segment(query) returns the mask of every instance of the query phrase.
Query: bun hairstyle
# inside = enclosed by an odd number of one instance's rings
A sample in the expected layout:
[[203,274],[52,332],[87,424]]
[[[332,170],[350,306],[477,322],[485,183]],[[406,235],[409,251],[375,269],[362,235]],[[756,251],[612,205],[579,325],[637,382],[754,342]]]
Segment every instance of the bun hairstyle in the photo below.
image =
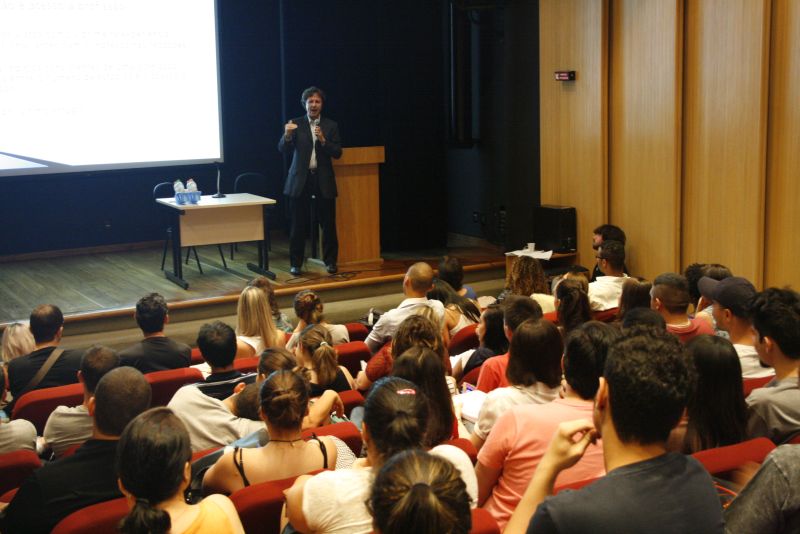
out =
[[421,447],[427,429],[428,403],[421,391],[413,383],[401,378],[387,377],[379,380],[374,384],[364,403],[364,422],[368,428],[372,443],[381,457],[387,459],[397,453],[408,449]]
[[172,528],[169,513],[154,507],[177,494],[181,489],[187,464],[191,459],[190,439],[186,428],[179,418],[167,407],[158,407],[144,412],[131,421],[124,430],[118,443],[116,463],[120,481],[125,490],[135,497],[135,504],[128,514],[120,523],[119,530],[123,533],[167,533]]
[[274,426],[286,430],[300,429],[304,417],[307,411],[309,399],[309,384],[303,376],[292,371],[280,370],[274,372],[268,376],[261,386],[260,395],[260,404],[262,413],[269,423]]
[[313,368],[316,372],[319,385],[326,386],[332,383],[336,378],[338,370],[338,355],[332,345],[332,340],[330,334],[324,326],[312,324],[310,324],[300,333],[299,342],[305,352],[310,355]]
[[294,308],[296,316],[304,321],[308,324],[317,324],[323,320],[323,303],[317,294],[311,290],[303,290],[298,292],[294,299]]
[[373,517],[373,528],[383,534],[403,534],[411,532],[422,534],[467,534],[472,527],[471,520],[470,499],[459,471],[447,460],[420,450],[408,450],[395,455],[381,468],[375,479],[367,505]]

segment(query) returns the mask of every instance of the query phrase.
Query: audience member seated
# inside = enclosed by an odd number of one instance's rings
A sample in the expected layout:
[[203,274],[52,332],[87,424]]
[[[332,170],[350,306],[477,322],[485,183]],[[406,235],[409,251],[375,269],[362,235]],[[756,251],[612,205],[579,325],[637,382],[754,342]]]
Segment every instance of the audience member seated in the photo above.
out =
[[115,460],[119,438],[128,423],[149,407],[151,396],[151,386],[138,370],[128,367],[121,367],[109,371],[98,383],[88,408],[94,424],[92,437],[72,455],[45,465],[33,473],[22,485],[6,509],[4,516],[0,521],[0,530],[5,533],[49,533],[60,520],[75,511],[93,504],[121,497],[116,475]]
[[159,293],[151,293],[141,298],[136,304],[135,319],[144,336],[143,340],[119,353],[122,365],[134,367],[144,373],[180,368],[189,366],[191,362],[191,348],[186,344],[177,342],[167,337],[164,333],[164,325],[170,322],[166,300]]
[[260,356],[257,371],[256,383],[261,383],[273,372],[279,370],[293,370],[297,365],[297,361],[295,355],[286,349],[273,347],[265,349]]
[[688,284],[684,276],[674,273],[665,273],[660,275],[654,280],[651,292],[651,308],[657,311],[664,318],[667,331],[678,337],[681,342],[685,343],[694,337],[704,334],[714,334],[713,329],[705,322],[696,318],[690,318],[688,314],[689,299]]
[[[596,252],[604,242],[611,241],[619,242],[624,247],[626,244],[626,235],[622,229],[614,225],[606,224],[599,226],[593,230],[592,247]],[[601,269],[599,264],[595,264],[590,278],[590,282],[594,282],[599,277],[605,274]],[[623,265],[623,272],[628,273],[627,268]]]
[[466,487],[457,469],[448,461],[420,450],[411,449],[395,455],[385,463],[378,473],[372,486],[368,506],[373,518],[373,530],[382,534],[432,533],[467,534],[471,528],[470,500]]
[[478,322],[480,317],[480,311],[476,304],[471,300],[457,294],[450,285],[443,281],[439,280],[434,288],[426,294],[427,298],[440,301],[444,305],[445,311],[444,320],[449,339],[453,337],[461,330],[465,327],[474,324]]
[[428,448],[435,446],[447,440],[459,437],[458,427],[451,395],[445,378],[444,371],[440,357],[427,347],[419,346],[414,346],[403,352],[394,362],[392,376],[402,378],[415,384],[428,402],[428,412],[435,415],[428,418],[423,445]]
[[596,268],[603,274],[595,278],[589,285],[588,293],[591,309],[595,311],[602,311],[618,307],[623,283],[629,278],[625,271],[625,252],[624,245],[618,241],[610,240],[603,240],[596,252]]
[[71,447],[84,442],[91,438],[93,430],[93,421],[88,408],[99,380],[108,372],[120,366],[120,359],[116,352],[107,347],[95,345],[87,350],[81,359],[81,368],[77,377],[83,388],[83,404],[76,406],[58,406],[50,415],[45,425],[43,433],[44,447],[51,449],[55,456],[59,457]]
[[244,449],[236,447],[231,452],[226,452],[218,462],[206,472],[203,481],[205,493],[214,492],[230,494],[249,485],[274,480],[280,480],[321,469],[334,469],[337,461],[337,449],[332,439],[327,437],[306,441],[301,437],[303,419],[308,409],[309,397],[308,383],[300,374],[289,371],[276,371],[270,375],[261,386],[260,401],[260,415],[266,424],[270,440],[264,447]]
[[[83,352],[78,350],[63,350],[58,347],[62,337],[64,320],[61,310],[55,305],[46,304],[38,306],[31,312],[29,326],[35,342],[34,350],[26,355],[15,358],[8,363],[9,390],[14,398],[5,411],[10,414],[17,399],[23,394],[33,390],[70,384],[76,382]],[[38,376],[41,369],[47,369],[43,376]]]
[[35,347],[35,341],[28,325],[23,323],[15,322],[6,326],[3,332],[2,341],[2,361],[6,366],[12,360],[18,357],[31,353]]
[[242,373],[234,368],[233,364],[237,351],[237,342],[234,330],[226,324],[220,321],[202,324],[198,334],[197,345],[207,365],[198,366],[206,377],[204,381],[196,386],[205,394],[219,400],[225,399],[231,396],[238,385],[253,383],[256,377],[255,373]]
[[520,256],[515,259],[510,270],[507,275],[504,291],[498,296],[497,301],[501,302],[510,295],[529,296],[539,304],[543,313],[548,313],[556,310],[554,298],[550,293],[546,276],[539,260],[528,256]]
[[578,280],[574,279],[564,279],[557,286],[555,292],[555,298],[559,327],[565,337],[571,331],[592,319],[592,315],[587,293],[586,293],[588,285],[584,277]]
[[463,277],[464,277],[462,264],[458,258],[451,256],[444,256],[438,265],[438,271],[437,275],[438,279],[449,284],[458,295],[476,301],[478,297],[474,289],[469,286],[463,285]]
[[237,306],[237,350],[235,354],[237,358],[258,356],[266,347],[284,347],[286,342],[285,333],[277,329],[273,320],[272,313],[267,295],[264,291],[256,287],[248,286],[241,292]]
[[666,331],[666,323],[661,314],[654,310],[649,308],[635,308],[630,310],[626,313],[621,325],[623,330],[627,330],[640,325],[650,326],[661,331]]
[[[504,319],[504,327],[506,338],[511,342],[513,338],[513,334],[518,326],[527,320],[542,318],[541,308],[537,302],[528,297],[511,295],[503,301]],[[487,393],[497,388],[509,386],[506,374],[510,355],[506,353],[495,357],[488,358],[481,367],[481,369],[476,388]]]
[[[22,419],[13,420],[9,421],[6,416],[0,419],[0,454],[21,450],[36,450],[36,429],[32,423],[26,420]],[[5,399],[7,391],[6,386],[6,370],[4,366],[0,365],[0,400]]]
[[798,384],[798,370],[800,366],[800,295],[789,289],[770,288],[757,295],[751,307],[751,315],[757,338],[756,347],[760,360],[769,365],[775,370],[775,378],[764,387],[753,390],[746,400],[748,407],[748,418],[747,431],[750,438],[765,436],[776,443],[780,443],[793,434],[800,430],[800,388]]
[[[373,476],[389,458],[402,451],[422,447],[428,415],[428,404],[423,395],[413,383],[396,377],[388,377],[376,382],[366,399],[362,434],[367,457],[354,462],[352,469],[343,469],[323,472],[315,476],[300,476],[286,495],[287,520],[300,532],[346,532],[355,534],[372,532],[372,519],[366,505],[369,495]],[[462,450],[450,445],[440,445],[429,451],[448,460],[457,468],[466,485],[471,504],[476,501],[477,484],[471,462]]]
[[425,306],[432,308],[436,315],[442,320],[444,316],[444,307],[441,302],[427,299],[426,294],[433,286],[433,270],[427,263],[419,262],[409,268],[403,280],[403,291],[405,298],[398,307],[383,314],[376,323],[365,341],[373,355],[393,337],[399,326],[408,316],[413,314],[417,308]]
[[542,319],[532,319],[524,322],[516,328],[510,342],[509,360],[506,375],[509,386],[497,388],[489,392],[481,407],[470,441],[480,450],[498,418],[515,406],[520,405],[549,403],[557,397],[561,376],[561,361],[564,347],[561,335],[556,326],[549,321]]
[[275,327],[285,333],[292,333],[294,329],[287,315],[283,313],[278,305],[274,289],[269,279],[264,276],[259,276],[248,282],[248,286],[256,287],[264,291],[267,296]]
[[649,309],[651,300],[650,293],[652,287],[652,283],[634,278],[629,278],[623,284],[619,302],[616,321],[620,322],[624,321],[625,315],[631,310],[637,308],[644,308]]
[[[619,336],[619,331],[611,325],[593,321],[576,328],[567,336],[563,364],[565,377],[561,382],[561,396],[552,402],[513,407],[497,420],[479,454],[476,470],[479,486],[479,505],[491,513],[502,530],[519,502],[532,477],[534,469],[545,453],[552,437],[560,423],[580,418],[592,419],[593,400],[598,388],[609,347]],[[556,487],[566,484],[599,477],[605,474],[602,446],[598,443],[589,446],[582,459],[574,466],[560,473],[556,481]]]
[[124,534],[153,533],[174,533],[221,534],[244,533],[243,528],[233,503],[223,495],[212,495],[195,505],[186,504],[183,493],[189,485],[191,452],[189,436],[183,424],[168,408],[161,407],[149,410],[134,419],[125,429],[119,441],[118,454],[119,485],[128,502],[130,511],[121,523],[119,529]]
[[[504,531],[508,534],[543,532],[635,532],[664,533],[685,532],[722,533],[724,528],[719,500],[711,478],[699,462],[690,456],[667,452],[666,443],[671,430],[679,421],[690,393],[692,378],[683,347],[673,335],[651,329],[647,332],[632,330],[611,346],[595,400],[594,423],[584,419],[562,423],[537,467],[530,484]],[[551,497],[557,476],[578,461],[592,442],[601,436],[607,476],[577,491],[564,490]]]
[[366,369],[358,373],[356,380],[356,385],[359,390],[366,391],[377,379],[390,375],[393,365],[393,354],[401,354],[411,347],[417,345],[424,346],[431,349],[441,357],[446,372],[445,359],[449,366],[449,361],[440,330],[430,319],[418,314],[411,314],[400,324],[388,349],[382,350],[373,356],[367,363]]
[[744,278],[731,276],[720,281],[707,277],[701,278],[698,285],[701,293],[708,301],[712,302],[712,315],[717,329],[726,332],[740,360],[743,378],[760,378],[774,375],[774,370],[761,364],[754,345],[753,327],[749,315],[749,308],[757,292],[755,287]]
[[670,449],[688,454],[703,450],[740,443],[746,439],[747,408],[744,397],[740,361],[730,341],[717,336],[701,335],[686,343],[686,349],[692,360],[696,374],[696,380],[688,402],[687,416],[678,427],[674,429],[670,437]]
[[323,303],[317,294],[311,290],[302,290],[295,295],[294,304],[294,308],[298,321],[297,327],[295,328],[291,337],[286,344],[287,350],[294,350],[297,345],[300,334],[310,325],[320,325],[326,329],[330,335],[330,343],[336,345],[349,342],[349,334],[345,325],[337,324],[331,324],[325,321],[323,313]]
[[221,400],[204,394],[197,385],[187,385],[180,388],[173,396],[167,406],[182,420],[190,435],[193,452],[224,446],[261,430],[264,426],[258,413],[258,384],[239,383],[235,387],[231,395]]
[[727,508],[724,513],[726,532],[733,534],[739,533],[784,534],[795,533],[800,530],[800,494],[797,490],[800,485],[800,448],[796,445],[783,445],[771,452],[755,475]]
[[294,350],[298,365],[310,380],[310,394],[312,398],[321,396],[325,390],[332,390],[338,393],[354,389],[355,383],[350,373],[345,367],[338,365],[337,354],[333,346],[329,332],[324,326],[312,324],[299,333],[298,342]]
[[689,284],[690,297],[694,308],[694,317],[704,320],[715,330],[715,334],[723,337],[727,337],[727,333],[716,328],[716,324],[712,312],[712,302],[701,295],[698,285],[700,278],[706,276],[715,280],[719,281],[732,276],[731,271],[725,266],[718,264],[699,264],[695,263],[687,267],[684,273]]
[[460,379],[474,369],[479,367],[488,359],[508,352],[508,341],[506,337],[503,322],[503,308],[501,304],[491,304],[482,313],[476,331],[479,342],[479,347],[451,357],[452,374],[456,379]]

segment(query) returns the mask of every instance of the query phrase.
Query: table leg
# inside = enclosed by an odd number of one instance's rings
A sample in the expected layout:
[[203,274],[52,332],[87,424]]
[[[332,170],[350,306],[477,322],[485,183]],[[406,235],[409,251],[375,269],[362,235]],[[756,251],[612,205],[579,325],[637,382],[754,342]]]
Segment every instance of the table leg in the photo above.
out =
[[269,270],[269,263],[267,241],[269,234],[267,211],[267,207],[265,204],[262,209],[263,239],[258,242],[258,264],[248,263],[247,265],[248,269],[259,274],[261,274],[273,280],[276,280],[276,275]]
[[173,212],[172,241],[172,246],[173,272],[165,271],[165,277],[169,280],[186,290],[189,287],[187,282],[183,279],[182,267],[180,225],[181,221],[180,218],[185,212],[181,210]]

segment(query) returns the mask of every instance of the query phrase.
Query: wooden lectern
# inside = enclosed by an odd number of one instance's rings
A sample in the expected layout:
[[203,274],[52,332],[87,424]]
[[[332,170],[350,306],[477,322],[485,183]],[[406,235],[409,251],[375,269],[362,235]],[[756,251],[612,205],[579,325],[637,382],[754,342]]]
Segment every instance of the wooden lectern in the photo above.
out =
[[385,161],[384,146],[362,147],[344,148],[341,158],[333,161],[338,191],[336,207],[337,230],[339,245],[338,265],[341,267],[365,263],[382,263],[380,251],[379,164]]

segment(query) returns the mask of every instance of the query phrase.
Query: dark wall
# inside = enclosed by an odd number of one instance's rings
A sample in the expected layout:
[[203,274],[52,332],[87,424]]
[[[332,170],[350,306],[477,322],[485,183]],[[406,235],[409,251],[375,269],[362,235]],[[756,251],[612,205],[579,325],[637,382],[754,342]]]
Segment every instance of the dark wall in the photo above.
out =
[[[480,90],[478,106],[480,127],[474,145],[451,147],[447,153],[447,187],[452,194],[447,223],[449,231],[486,239],[510,249],[531,240],[533,206],[539,203],[539,168],[538,0],[509,0],[497,3],[493,9],[474,10],[471,17],[477,50],[474,77]],[[478,222],[473,219],[474,211],[478,213]]]
[[[323,113],[338,121],[344,146],[385,145],[387,159],[381,170],[381,246],[392,249],[442,246],[446,235],[444,98],[446,75],[443,46],[444,3],[427,0],[409,0],[402,2],[295,0],[264,1],[220,0],[220,62],[224,151],[223,190],[232,191],[234,176],[246,170],[265,172],[277,199],[283,182],[284,162],[275,148],[285,120],[303,113],[298,99],[304,86],[319,85],[329,94]],[[0,182],[0,223],[6,231],[0,245],[0,255],[154,240],[162,238],[162,227],[152,199],[152,187],[160,181],[195,177],[204,193],[214,191],[215,169],[201,166],[10,178]]]

